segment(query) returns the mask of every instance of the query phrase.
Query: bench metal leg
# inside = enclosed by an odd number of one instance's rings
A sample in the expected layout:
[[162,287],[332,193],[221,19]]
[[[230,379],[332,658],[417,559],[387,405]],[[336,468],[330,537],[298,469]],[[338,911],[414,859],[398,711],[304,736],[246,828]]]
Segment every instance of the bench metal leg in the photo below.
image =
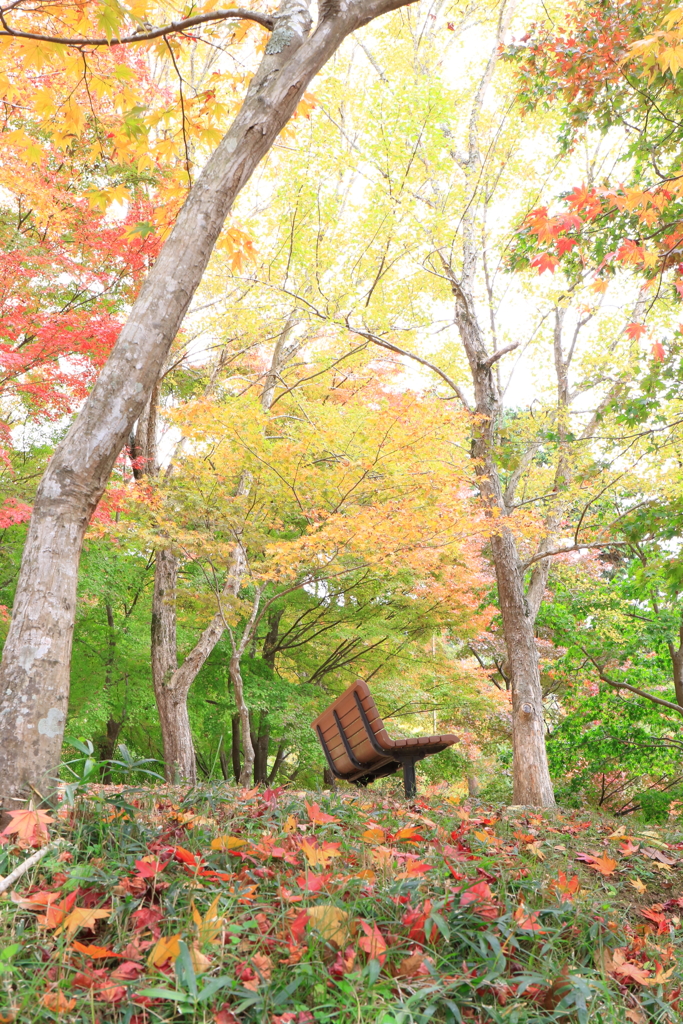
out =
[[415,766],[415,761],[404,761],[403,766],[404,790],[406,799],[411,800],[415,798],[417,794]]

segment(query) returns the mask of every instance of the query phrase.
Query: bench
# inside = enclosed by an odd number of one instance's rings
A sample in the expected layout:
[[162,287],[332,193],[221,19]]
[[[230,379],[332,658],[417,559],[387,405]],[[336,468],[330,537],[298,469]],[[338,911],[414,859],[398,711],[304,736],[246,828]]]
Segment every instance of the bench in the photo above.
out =
[[311,724],[318,736],[330,770],[334,777],[362,786],[403,769],[405,797],[410,800],[416,796],[415,762],[445,749],[458,741],[458,737],[450,734],[396,739],[389,738],[367,684],[362,680],[357,680]]

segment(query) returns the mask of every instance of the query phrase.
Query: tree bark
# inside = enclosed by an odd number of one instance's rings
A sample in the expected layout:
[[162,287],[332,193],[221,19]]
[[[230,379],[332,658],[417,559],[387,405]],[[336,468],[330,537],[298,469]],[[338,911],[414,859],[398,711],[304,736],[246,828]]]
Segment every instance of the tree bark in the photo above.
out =
[[178,559],[169,549],[159,549],[156,554],[155,578],[151,630],[152,670],[155,695],[162,733],[166,782],[174,784],[180,782],[195,783],[197,779],[194,749],[187,705],[187,691],[177,683],[176,589],[177,585]]
[[228,757],[224,748],[224,744],[222,744],[220,749],[219,758],[223,778],[226,782],[230,781],[230,774]]
[[283,609],[271,609],[267,615],[268,629],[263,643],[262,652],[262,656],[263,660],[273,671],[275,667],[275,659],[278,649],[279,627],[283,613]]
[[241,772],[241,765],[240,748],[241,744],[240,729],[240,715],[237,713],[232,716],[231,724],[232,732],[232,764],[234,779],[235,783],[239,783]]
[[42,791],[53,788],[60,758],[68,701],[78,565],[84,533],[117,458],[154,385],[236,197],[292,115],[306,87],[348,34],[386,12],[404,6],[408,0],[328,0],[320,5],[317,29],[310,35],[311,17],[305,0],[283,0],[274,18],[274,29],[237,117],[200,175],[142,288],[115,346],[84,407],[55,452],[38,489],[23,555],[11,624],[0,668],[0,805],[10,809],[35,786]]
[[270,737],[269,730],[268,712],[262,710],[259,716],[259,720],[258,733],[254,736],[252,741],[254,748],[255,755],[254,762],[254,785],[266,784],[268,780],[268,772],[267,763]]

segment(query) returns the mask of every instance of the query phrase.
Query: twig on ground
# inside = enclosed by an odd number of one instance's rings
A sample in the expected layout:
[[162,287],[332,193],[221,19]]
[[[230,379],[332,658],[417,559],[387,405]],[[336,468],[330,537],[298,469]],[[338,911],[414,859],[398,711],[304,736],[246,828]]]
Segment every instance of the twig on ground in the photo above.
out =
[[54,850],[64,841],[60,838],[43,847],[29,857],[24,861],[8,875],[2,879],[0,876],[0,894],[6,891],[21,877],[41,860],[48,853]]

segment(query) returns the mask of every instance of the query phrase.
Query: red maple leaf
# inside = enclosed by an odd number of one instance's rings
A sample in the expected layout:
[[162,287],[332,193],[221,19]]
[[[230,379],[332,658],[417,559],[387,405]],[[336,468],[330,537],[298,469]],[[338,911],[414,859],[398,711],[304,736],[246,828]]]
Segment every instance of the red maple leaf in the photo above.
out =
[[358,922],[365,933],[365,936],[359,940],[359,945],[368,955],[369,959],[377,959],[382,965],[387,957],[385,953],[387,946],[386,942],[376,924],[370,925],[369,923],[361,919]]
[[625,332],[631,339],[636,340],[646,331],[645,325],[634,322],[631,322],[624,328]]
[[548,253],[542,253],[531,261],[531,266],[538,269],[539,275],[548,270],[553,274],[559,263],[558,257]]

